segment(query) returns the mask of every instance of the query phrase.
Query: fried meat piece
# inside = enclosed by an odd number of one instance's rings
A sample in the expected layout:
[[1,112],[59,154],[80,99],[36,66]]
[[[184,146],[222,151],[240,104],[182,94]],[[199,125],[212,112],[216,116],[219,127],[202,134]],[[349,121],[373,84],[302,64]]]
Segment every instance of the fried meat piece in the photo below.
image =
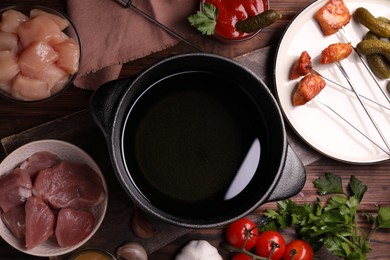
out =
[[310,56],[307,51],[303,51],[298,59],[294,64],[291,69],[289,77],[290,80],[293,80],[301,76],[304,76],[309,73],[312,69],[311,57]]
[[348,57],[351,53],[353,49],[351,43],[336,43],[330,45],[322,51],[321,56],[320,63],[323,64],[327,64],[335,62],[337,62]]
[[348,9],[343,0],[329,0],[325,6],[324,6],[315,13],[314,18],[316,19],[325,35],[330,35],[336,33],[339,29],[348,24],[351,18],[351,15]]
[[297,90],[294,92],[292,100],[294,106],[298,106],[306,104],[308,101],[312,100],[315,96],[319,94],[321,90],[325,87],[326,83],[325,82],[319,75],[315,74],[309,74],[300,80]]

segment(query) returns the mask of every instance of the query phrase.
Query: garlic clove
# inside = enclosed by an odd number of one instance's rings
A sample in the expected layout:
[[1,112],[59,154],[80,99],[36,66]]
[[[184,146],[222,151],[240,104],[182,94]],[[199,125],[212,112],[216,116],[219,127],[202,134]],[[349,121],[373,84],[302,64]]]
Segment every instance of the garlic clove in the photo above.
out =
[[156,231],[156,230],[152,223],[146,217],[140,209],[135,205],[134,204],[133,210],[133,214],[131,220],[131,227],[133,232],[137,237],[142,238],[149,238],[155,235]]
[[148,258],[147,253],[143,246],[136,242],[130,242],[128,243],[123,245],[118,248],[116,252],[116,255],[118,259],[129,260],[147,260]]

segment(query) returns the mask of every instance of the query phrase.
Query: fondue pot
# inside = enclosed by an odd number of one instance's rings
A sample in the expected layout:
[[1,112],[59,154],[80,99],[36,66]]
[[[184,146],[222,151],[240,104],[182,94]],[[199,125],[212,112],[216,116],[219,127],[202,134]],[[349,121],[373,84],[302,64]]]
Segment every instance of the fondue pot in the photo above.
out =
[[134,79],[122,79],[109,82],[101,86],[93,95],[90,105],[92,116],[105,136],[109,149],[112,164],[118,179],[127,193],[137,206],[150,215],[176,225],[192,228],[208,228],[226,224],[245,216],[264,203],[288,198],[297,194],[302,189],[307,175],[301,162],[287,143],[285,128],[280,110],[270,91],[256,75],[233,60],[211,54],[197,53],[173,56],[157,63],[144,71]]

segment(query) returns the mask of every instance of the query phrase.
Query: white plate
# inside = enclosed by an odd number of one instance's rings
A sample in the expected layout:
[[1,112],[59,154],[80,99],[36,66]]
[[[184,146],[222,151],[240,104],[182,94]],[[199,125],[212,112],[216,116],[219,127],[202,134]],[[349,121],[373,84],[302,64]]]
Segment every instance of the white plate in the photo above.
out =
[[[311,4],[295,17],[287,29],[281,41],[277,54],[275,64],[275,79],[277,96],[282,110],[286,118],[298,135],[316,150],[329,157],[346,162],[364,164],[379,162],[390,159],[388,155],[330,110],[316,101],[317,99],[333,108],[340,115],[385,149],[386,145],[378,133],[353,92],[341,88],[329,82],[315,99],[302,106],[296,107],[292,105],[292,95],[300,79],[290,81],[288,78],[291,67],[303,51],[308,51],[312,59],[313,67],[323,75],[349,87],[347,82],[335,64],[323,65],[319,63],[319,58],[323,49],[332,43],[343,42],[340,32],[330,36],[324,36],[317,22],[313,17],[316,11],[326,4],[329,0],[319,0]],[[358,93],[390,107],[389,103],[368,73],[356,54],[352,53],[349,57],[341,62],[352,81],[354,86]],[[390,0],[343,0],[352,14],[359,6],[367,9],[375,16],[384,16],[390,18]],[[363,100],[369,112],[385,137],[387,143],[390,143],[390,111],[372,103]],[[354,47],[361,40],[368,30],[363,26],[351,19],[350,23],[345,26],[346,35]],[[386,81],[379,81],[383,91],[386,92]]]

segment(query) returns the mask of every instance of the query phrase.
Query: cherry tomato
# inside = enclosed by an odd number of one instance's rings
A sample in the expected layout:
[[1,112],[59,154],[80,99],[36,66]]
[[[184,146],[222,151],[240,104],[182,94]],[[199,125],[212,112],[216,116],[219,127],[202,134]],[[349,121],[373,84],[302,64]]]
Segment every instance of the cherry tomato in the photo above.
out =
[[244,253],[237,253],[239,254],[235,254],[231,259],[232,260],[250,260],[254,259],[250,256]]
[[227,226],[226,237],[229,244],[237,248],[243,248],[245,243],[245,249],[248,250],[252,249],[256,244],[258,237],[258,230],[256,224],[247,218],[243,218],[233,222]]
[[[270,259],[275,260],[283,259],[282,258],[285,252],[286,246],[285,240],[281,234],[275,231],[265,231],[259,235],[255,248],[257,255],[261,256],[262,257],[270,257],[271,253],[272,253],[272,255]],[[274,249],[273,254],[272,252]]]
[[293,240],[286,246],[286,250],[284,256],[283,255],[283,260],[312,260],[314,255],[313,249],[312,248],[308,242],[301,240]]

